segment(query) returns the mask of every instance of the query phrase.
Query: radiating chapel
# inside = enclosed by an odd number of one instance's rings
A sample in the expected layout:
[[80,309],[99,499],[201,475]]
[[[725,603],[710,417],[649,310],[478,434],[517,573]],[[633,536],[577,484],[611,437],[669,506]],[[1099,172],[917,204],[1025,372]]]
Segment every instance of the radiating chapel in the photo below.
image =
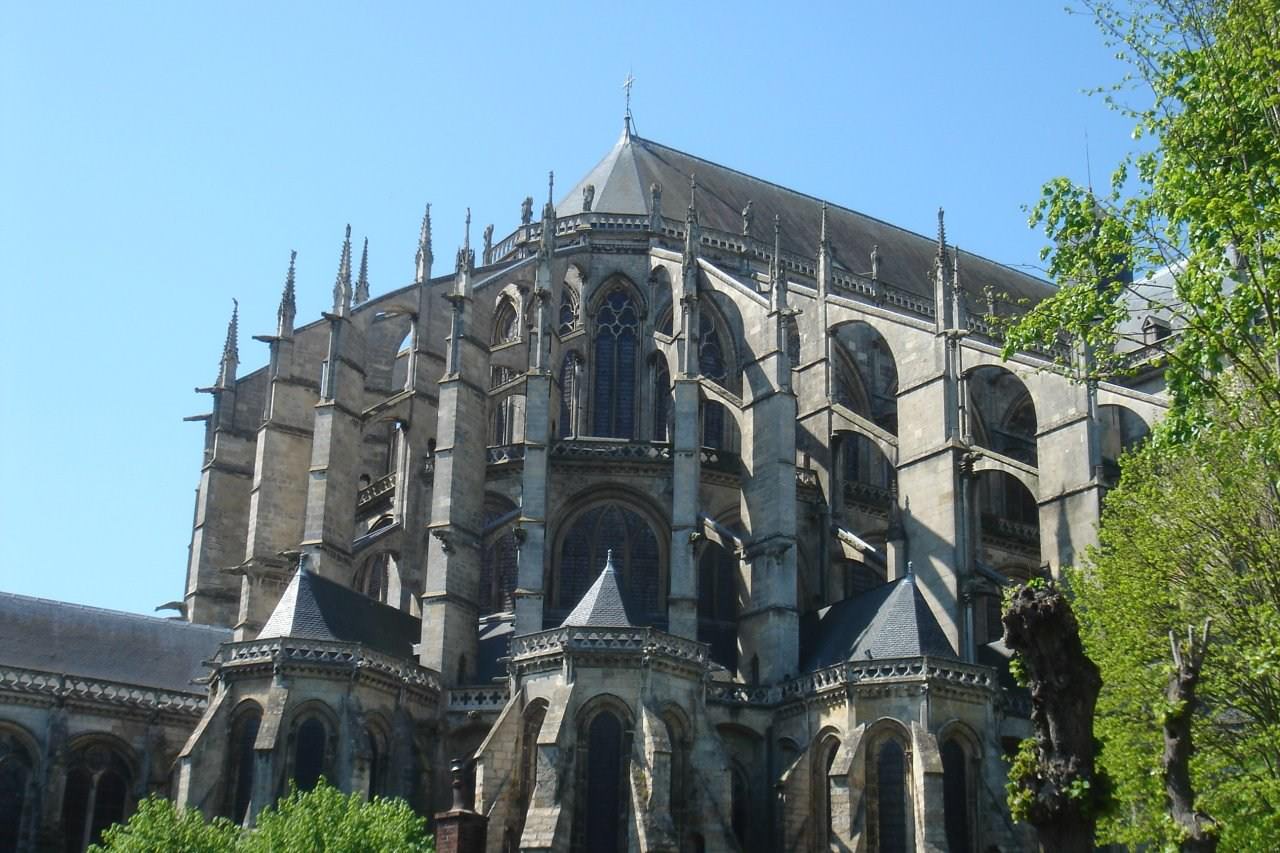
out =
[[1033,848],[1003,804],[1008,754],[1029,731],[1027,698],[1008,677],[998,606],[1004,586],[1069,564],[1095,539],[1100,507],[1122,451],[1144,437],[1167,403],[1141,348],[1125,384],[1071,382],[1047,352],[1000,357],[1000,322],[1053,292],[1046,282],[952,246],[939,211],[937,235],[922,236],[637,136],[629,119],[614,147],[567,192],[524,201],[514,229],[465,243],[447,270],[435,263],[428,207],[411,281],[376,292],[346,230],[329,312],[300,323],[291,259],[272,333],[256,336],[259,368],[241,370],[239,318],[233,314],[203,427],[205,433],[185,587],[169,621],[0,593],[0,850],[81,850],[152,791],[246,825],[290,788],[326,779],[347,791],[403,797],[426,816],[451,808],[451,762],[461,760],[463,799],[483,819],[483,851],[1009,851]]

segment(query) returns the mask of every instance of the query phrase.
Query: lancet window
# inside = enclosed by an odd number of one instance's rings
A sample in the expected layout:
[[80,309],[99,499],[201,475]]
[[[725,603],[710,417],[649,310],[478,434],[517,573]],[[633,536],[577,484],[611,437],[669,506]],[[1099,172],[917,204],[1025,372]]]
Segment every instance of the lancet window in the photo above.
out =
[[494,320],[492,343],[498,345],[518,340],[520,336],[518,314],[511,300],[504,297],[499,303]]
[[561,396],[559,424],[558,428],[560,437],[573,437],[578,434],[581,415],[583,365],[581,355],[575,351],[571,351],[563,357],[560,375],[560,388]]
[[255,743],[261,723],[261,710],[250,703],[251,707],[241,712],[234,720],[231,731],[229,757],[230,761],[229,784],[228,815],[235,824],[243,824],[247,816],[252,797],[255,772]]
[[89,845],[100,841],[102,832],[114,823],[123,821],[131,806],[132,773],[127,763],[120,754],[106,744],[95,743],[76,751],[70,760],[63,797],[63,829],[68,851],[82,851]]
[[618,286],[608,293],[595,314],[594,358],[593,413],[592,430],[595,435],[623,438],[635,438],[636,407],[637,361],[639,333],[639,310],[626,288]]

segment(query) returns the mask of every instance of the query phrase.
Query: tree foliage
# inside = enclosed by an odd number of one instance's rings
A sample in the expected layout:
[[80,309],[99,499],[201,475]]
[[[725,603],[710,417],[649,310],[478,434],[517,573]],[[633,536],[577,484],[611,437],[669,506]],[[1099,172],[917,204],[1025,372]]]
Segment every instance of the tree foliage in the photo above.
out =
[[1186,709],[1171,705],[1165,693],[1173,667],[1168,634],[1213,621],[1196,693],[1192,727],[1191,781],[1199,807],[1219,824],[1222,850],[1272,850],[1280,832],[1280,466],[1280,427],[1253,393],[1239,393],[1234,417],[1244,422],[1204,428],[1184,442],[1145,446],[1125,459],[1120,486],[1106,498],[1099,545],[1070,577],[1087,650],[1103,671],[1104,685],[1098,704],[1095,731],[1104,744],[1101,762],[1114,783],[1121,806],[1102,829],[1107,839],[1127,843],[1155,842],[1173,848],[1185,839],[1168,812],[1161,762],[1164,722]]
[[[1059,291],[1012,324],[1006,338],[1006,356],[1017,349],[1083,342],[1094,359],[1086,369],[1093,378],[1110,378],[1127,370],[1132,358],[1121,351],[1144,343],[1131,320],[1132,308],[1156,308],[1172,318],[1173,336],[1152,345],[1164,362],[1174,405],[1169,434],[1183,436],[1203,419],[1205,403],[1213,402],[1220,417],[1231,415],[1232,400],[1219,380],[1221,368],[1230,363],[1257,389],[1259,402],[1280,418],[1280,378],[1275,367],[1280,345],[1280,5],[1274,0],[1135,0],[1131,3],[1085,0],[1084,4],[1131,73],[1106,95],[1110,104],[1134,119],[1139,148],[1117,167],[1108,188],[1097,192],[1061,177],[1046,184],[1030,218],[1053,242],[1043,253]],[[1158,272],[1172,282],[1167,289],[1149,283]]]
[[378,798],[367,801],[358,794],[345,794],[321,780],[315,789],[307,792],[296,791],[259,815],[256,828],[244,830],[221,817],[207,822],[198,810],[181,810],[165,799],[146,798],[128,822],[106,830],[102,845],[89,848],[96,853],[155,853],[162,850],[177,853],[335,853],[380,853],[385,850],[400,853],[432,853],[435,843],[426,832],[425,823],[403,800]]

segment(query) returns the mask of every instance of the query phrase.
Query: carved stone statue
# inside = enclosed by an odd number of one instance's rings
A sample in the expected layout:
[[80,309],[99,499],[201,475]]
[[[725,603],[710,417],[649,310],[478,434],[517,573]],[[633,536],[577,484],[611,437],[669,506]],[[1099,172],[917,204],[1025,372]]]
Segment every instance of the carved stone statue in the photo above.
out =
[[590,212],[591,210],[595,195],[595,188],[593,184],[588,184],[583,191],[583,212]]
[[521,206],[521,224],[526,226],[530,224],[532,219],[533,201],[532,196],[526,196]]
[[748,200],[747,204],[742,210],[741,214],[742,218],[742,234],[744,237],[749,235],[753,219],[753,200]]
[[490,263],[492,259],[493,238],[494,228],[494,224],[488,224],[483,231],[483,257],[486,263]]
[[650,203],[651,211],[655,214],[660,214],[661,210],[661,203],[662,191],[660,185],[656,182],[652,182],[650,188]]

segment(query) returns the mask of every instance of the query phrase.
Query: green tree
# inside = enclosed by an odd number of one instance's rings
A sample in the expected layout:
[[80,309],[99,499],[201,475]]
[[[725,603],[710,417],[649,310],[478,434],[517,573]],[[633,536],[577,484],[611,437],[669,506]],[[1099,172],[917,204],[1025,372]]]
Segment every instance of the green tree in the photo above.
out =
[[[1083,342],[1093,359],[1084,369],[1092,377],[1110,378],[1125,371],[1130,362],[1116,347],[1138,333],[1130,321],[1132,308],[1160,307],[1172,316],[1175,334],[1153,345],[1164,362],[1174,405],[1167,434],[1182,438],[1203,421],[1209,403],[1220,419],[1235,417],[1232,396],[1220,379],[1228,363],[1256,389],[1258,403],[1280,418],[1280,262],[1280,5],[1274,0],[1135,0],[1131,3],[1083,0],[1130,74],[1106,94],[1110,104],[1133,118],[1141,148],[1118,165],[1108,189],[1097,192],[1061,177],[1046,184],[1030,218],[1053,242],[1044,252],[1050,275],[1061,289],[1007,329],[1006,356],[1017,349]],[[1167,292],[1139,284],[1159,272],[1172,281]]]
[[198,810],[181,810],[165,799],[147,798],[126,824],[113,826],[105,832],[102,846],[91,846],[92,853],[279,853],[383,853],[433,853],[433,838],[427,834],[425,822],[403,800],[378,798],[367,801],[358,794],[344,794],[323,780],[310,792],[296,791],[259,815],[256,828],[245,830],[220,817],[208,823]]
[[199,811],[178,809],[171,801],[155,797],[148,797],[141,802],[136,811],[126,824],[116,824],[105,831],[101,846],[90,846],[90,852],[111,851],[115,853],[156,853],[160,851],[172,851],[176,853],[224,853],[235,850],[242,830],[222,817],[208,823]]
[[1094,729],[1103,744],[1101,763],[1114,783],[1120,806],[1103,827],[1104,838],[1124,843],[1156,842],[1170,849],[1184,842],[1186,832],[1170,818],[1162,763],[1164,724],[1187,708],[1166,698],[1173,665],[1168,634],[1185,635],[1189,626],[1212,625],[1191,713],[1190,781],[1199,808],[1219,824],[1221,850],[1273,850],[1280,835],[1280,466],[1280,429],[1253,393],[1241,393],[1233,405],[1233,425],[1210,425],[1181,443],[1148,444],[1124,460],[1120,486],[1107,497],[1098,547],[1069,576],[1088,654],[1098,663],[1104,678]]

